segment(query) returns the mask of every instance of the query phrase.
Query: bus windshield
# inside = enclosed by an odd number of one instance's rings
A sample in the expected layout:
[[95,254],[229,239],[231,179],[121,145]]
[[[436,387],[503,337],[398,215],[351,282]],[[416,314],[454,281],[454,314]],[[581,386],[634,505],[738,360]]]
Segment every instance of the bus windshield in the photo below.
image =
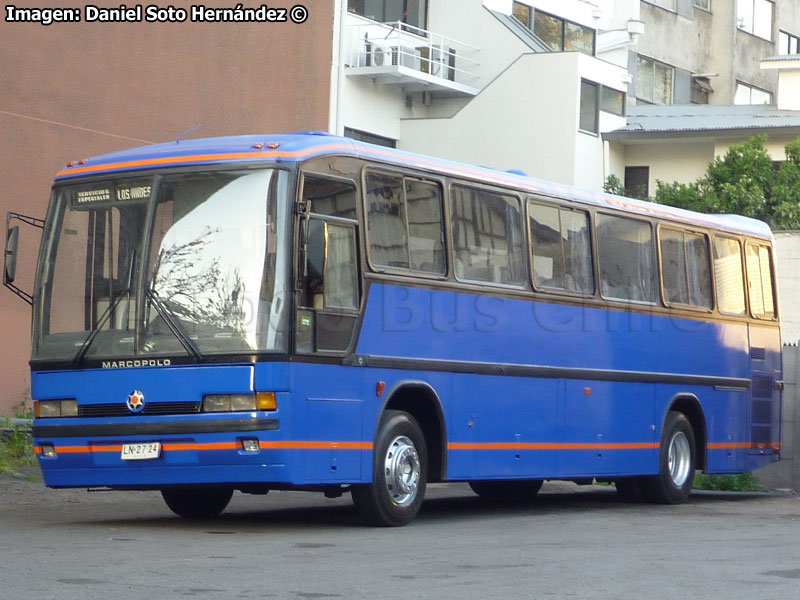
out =
[[56,188],[36,289],[39,307],[34,318],[34,359],[71,360],[77,365],[86,357],[116,359],[187,355],[201,358],[207,354],[265,351],[285,352],[284,316],[286,300],[288,249],[279,243],[286,222],[285,209],[276,199],[288,197],[286,172],[267,169],[226,171],[207,171],[157,175],[144,178],[118,178]]

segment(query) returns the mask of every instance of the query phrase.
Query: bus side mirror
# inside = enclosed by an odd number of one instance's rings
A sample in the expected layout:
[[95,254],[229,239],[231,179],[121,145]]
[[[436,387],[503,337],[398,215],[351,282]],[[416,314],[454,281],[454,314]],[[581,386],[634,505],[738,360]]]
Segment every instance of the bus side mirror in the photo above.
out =
[[11,284],[15,280],[19,230],[19,226],[15,226],[7,230],[3,278],[3,285]]
[[6,222],[6,239],[4,255],[3,272],[3,285],[9,289],[32,306],[33,298],[31,294],[19,288],[14,282],[16,275],[16,269],[19,239],[19,225],[11,227],[10,222],[15,219],[39,229],[43,229],[44,225],[43,220],[13,212],[8,212]]

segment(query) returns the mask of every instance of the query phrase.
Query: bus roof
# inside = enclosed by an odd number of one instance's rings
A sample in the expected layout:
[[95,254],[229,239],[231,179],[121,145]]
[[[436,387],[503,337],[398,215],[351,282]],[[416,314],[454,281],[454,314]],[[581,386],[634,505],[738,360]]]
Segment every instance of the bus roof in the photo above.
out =
[[602,208],[610,208],[653,217],[679,221],[705,227],[728,230],[772,239],[771,229],[761,221],[737,215],[719,215],[703,214],[658,204],[576,188],[568,185],[549,182],[514,173],[464,164],[361,142],[316,131],[308,131],[288,134],[267,134],[195,139],[150,145],[124,150],[70,163],[57,173],[56,182],[77,177],[115,172],[128,172],[154,168],[210,164],[243,163],[263,161],[292,163],[327,155],[344,155],[397,164],[487,183],[507,186],[531,192],[575,200]]

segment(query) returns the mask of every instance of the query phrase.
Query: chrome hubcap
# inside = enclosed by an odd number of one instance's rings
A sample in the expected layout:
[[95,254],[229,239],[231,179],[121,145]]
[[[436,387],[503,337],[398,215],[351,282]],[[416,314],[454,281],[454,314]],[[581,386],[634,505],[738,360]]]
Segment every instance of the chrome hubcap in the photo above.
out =
[[682,487],[686,482],[690,475],[691,455],[690,445],[688,439],[684,433],[679,431],[674,434],[669,444],[668,461],[668,466],[671,478],[675,486]]
[[399,436],[392,441],[388,448],[385,459],[385,480],[387,489],[394,504],[401,506],[409,504],[414,500],[417,494],[421,473],[421,469],[419,457],[412,441],[407,436]]

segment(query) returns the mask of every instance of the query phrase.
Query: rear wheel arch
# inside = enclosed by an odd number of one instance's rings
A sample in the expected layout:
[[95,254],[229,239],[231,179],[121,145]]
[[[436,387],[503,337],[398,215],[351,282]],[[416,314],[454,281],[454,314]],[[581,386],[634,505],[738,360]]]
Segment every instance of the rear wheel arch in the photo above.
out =
[[427,449],[428,461],[428,477],[431,482],[446,480],[447,454],[446,426],[443,409],[438,395],[431,385],[424,381],[410,380],[405,380],[396,383],[386,394],[386,398],[376,421],[374,438],[377,439],[382,416],[387,410],[403,411],[414,417],[422,430]]
[[700,402],[696,395],[689,393],[681,393],[672,398],[666,408],[662,417],[661,431],[663,432],[665,424],[670,412],[678,412],[684,414],[692,427],[694,435],[697,457],[696,465],[698,469],[703,470],[707,469],[707,426],[704,412]]

